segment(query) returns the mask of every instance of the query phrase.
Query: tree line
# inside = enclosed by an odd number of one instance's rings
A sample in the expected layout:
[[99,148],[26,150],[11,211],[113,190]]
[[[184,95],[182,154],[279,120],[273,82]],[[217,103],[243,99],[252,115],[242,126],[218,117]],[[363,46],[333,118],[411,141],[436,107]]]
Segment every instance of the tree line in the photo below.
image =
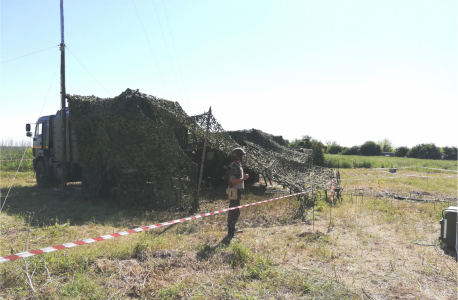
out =
[[307,135],[302,137],[302,139],[296,139],[287,145],[292,148],[297,147],[301,147],[313,150],[313,158],[314,164],[319,165],[322,160],[324,163],[324,153],[333,154],[371,156],[379,156],[393,153],[397,157],[404,157],[424,159],[458,160],[458,148],[454,146],[438,147],[433,143],[419,144],[411,148],[406,146],[394,147],[392,143],[388,138],[377,142],[371,141],[367,141],[361,145],[357,145],[350,147],[345,147],[340,145],[335,141],[327,141],[325,145],[324,143]]

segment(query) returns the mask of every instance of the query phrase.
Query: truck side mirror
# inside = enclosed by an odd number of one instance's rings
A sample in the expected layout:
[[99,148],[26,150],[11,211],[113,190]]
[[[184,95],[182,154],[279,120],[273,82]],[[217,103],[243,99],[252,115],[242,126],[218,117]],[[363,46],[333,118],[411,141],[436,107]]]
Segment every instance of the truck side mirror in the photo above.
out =
[[26,131],[29,132],[31,128],[30,124],[26,124]]
[[32,132],[28,131],[27,130],[26,136],[28,137],[32,137]]

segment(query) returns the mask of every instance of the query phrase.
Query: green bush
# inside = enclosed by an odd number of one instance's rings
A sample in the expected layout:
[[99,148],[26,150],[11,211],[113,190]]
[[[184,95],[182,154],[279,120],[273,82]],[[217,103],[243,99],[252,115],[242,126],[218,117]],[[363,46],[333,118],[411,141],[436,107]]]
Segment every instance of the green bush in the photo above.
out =
[[331,145],[327,148],[327,152],[330,154],[336,154],[340,153],[343,149],[343,147],[339,145]]
[[441,159],[441,156],[440,149],[436,147],[434,143],[429,143],[431,144],[421,144],[417,145],[410,150],[407,155],[407,156],[411,158],[432,159]]
[[340,167],[341,168],[353,168],[353,164],[349,163],[351,162],[343,161]]
[[376,156],[380,155],[382,151],[380,145],[379,145],[372,141],[366,141],[360,148],[360,154],[364,156]]
[[381,148],[382,152],[392,152],[393,150],[393,145],[391,141],[389,139],[385,138],[384,140],[378,142],[378,144]]
[[443,152],[443,159],[446,160],[457,160],[458,152],[458,148],[456,147],[444,147],[442,148]]
[[319,166],[323,166],[325,165],[324,154],[322,148],[318,146],[314,146],[316,147],[312,147],[313,153],[313,165]]
[[401,147],[396,148],[395,152],[395,156],[398,157],[406,157],[410,149],[408,147],[404,146],[399,146]]
[[354,146],[350,148],[348,148],[341,153],[344,155],[359,155],[360,149],[360,147],[358,146]]

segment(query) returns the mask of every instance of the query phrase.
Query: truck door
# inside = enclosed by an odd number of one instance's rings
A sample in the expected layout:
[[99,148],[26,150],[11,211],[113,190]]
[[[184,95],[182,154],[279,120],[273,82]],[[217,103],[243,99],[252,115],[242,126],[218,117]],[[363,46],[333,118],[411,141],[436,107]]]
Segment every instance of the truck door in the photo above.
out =
[[33,153],[35,157],[37,156],[38,152],[38,151],[43,149],[43,123],[37,123],[36,125],[35,132],[33,140]]

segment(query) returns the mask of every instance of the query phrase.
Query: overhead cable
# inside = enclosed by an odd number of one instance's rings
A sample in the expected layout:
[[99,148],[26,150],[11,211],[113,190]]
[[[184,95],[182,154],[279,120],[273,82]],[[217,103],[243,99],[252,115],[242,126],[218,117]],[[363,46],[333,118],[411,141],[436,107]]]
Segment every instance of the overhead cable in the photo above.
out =
[[69,51],[72,55],[81,65],[95,81],[104,89],[107,94],[111,97],[110,93],[104,88],[102,84],[100,84],[100,83],[89,71],[81,62],[72,52],[67,46],[65,46]]
[[16,60],[22,58],[35,54],[41,52],[48,50],[55,47],[57,47],[60,45],[57,45],[44,49],[31,53],[15,58],[2,62],[0,64],[2,64]]
[[50,92],[50,90],[54,81],[54,79],[58,69],[58,66],[57,66],[55,71],[50,85],[43,104],[39,114],[38,117],[38,118],[40,117],[45,105]]
[[183,95],[177,78],[172,60],[170,54],[167,43],[165,37],[160,20],[156,7],[154,3],[154,0],[152,0],[153,5],[155,10],[159,25],[164,42],[172,68],[175,80],[177,83],[178,89],[180,93],[181,98],[183,101]]
[[138,10],[135,3],[135,0],[132,0],[133,3],[135,8],[136,13],[141,25],[143,31],[148,43],[149,47],[154,59],[160,75],[167,93],[170,97],[170,94],[168,90],[163,76],[156,58],[155,56],[152,48],[148,37],[145,30],[143,23],[138,12]]
[[188,99],[185,84],[183,78],[179,61],[177,54],[173,36],[172,33],[170,24],[164,1],[165,0],[162,0],[163,4],[167,22],[170,34],[175,55],[177,61],[178,69],[181,79],[185,97],[186,102],[188,103]]

